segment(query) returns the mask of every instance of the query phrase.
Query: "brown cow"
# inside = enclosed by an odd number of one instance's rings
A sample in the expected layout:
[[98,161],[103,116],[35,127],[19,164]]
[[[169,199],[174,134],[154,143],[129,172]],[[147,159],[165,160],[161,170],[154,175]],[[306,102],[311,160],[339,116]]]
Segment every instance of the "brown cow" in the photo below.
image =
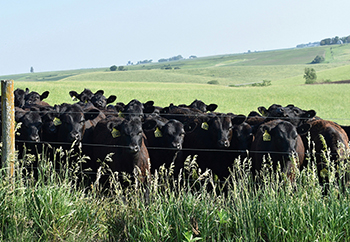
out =
[[326,148],[322,139],[320,136],[321,134],[324,138],[325,144],[330,151],[330,161],[336,165],[340,162],[347,160],[347,152],[349,148],[348,144],[349,140],[347,135],[345,131],[337,124],[331,121],[325,120],[312,120],[307,122],[311,125],[310,134],[312,142],[308,142],[307,135],[301,135],[306,149],[310,151],[315,150],[315,157],[311,157],[312,161],[316,162],[318,173],[320,180],[322,180],[321,171],[328,167],[322,153]]

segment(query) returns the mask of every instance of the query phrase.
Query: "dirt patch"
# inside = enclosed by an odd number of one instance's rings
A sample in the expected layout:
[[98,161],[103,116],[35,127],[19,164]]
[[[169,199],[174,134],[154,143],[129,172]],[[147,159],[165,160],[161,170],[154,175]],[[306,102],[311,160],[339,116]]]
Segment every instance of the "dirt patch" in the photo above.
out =
[[350,84],[350,80],[343,80],[341,81],[327,82],[323,82],[313,83],[316,84]]

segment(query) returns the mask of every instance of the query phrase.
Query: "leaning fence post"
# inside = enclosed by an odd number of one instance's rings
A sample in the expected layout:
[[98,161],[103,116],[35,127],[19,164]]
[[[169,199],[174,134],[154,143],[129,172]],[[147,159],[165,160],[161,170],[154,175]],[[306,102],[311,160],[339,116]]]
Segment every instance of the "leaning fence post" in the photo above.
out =
[[15,151],[15,136],[14,131],[15,127],[14,92],[14,84],[13,80],[1,80],[1,109],[2,131],[2,155],[1,157],[2,167],[7,169],[9,177],[13,177],[14,173]]

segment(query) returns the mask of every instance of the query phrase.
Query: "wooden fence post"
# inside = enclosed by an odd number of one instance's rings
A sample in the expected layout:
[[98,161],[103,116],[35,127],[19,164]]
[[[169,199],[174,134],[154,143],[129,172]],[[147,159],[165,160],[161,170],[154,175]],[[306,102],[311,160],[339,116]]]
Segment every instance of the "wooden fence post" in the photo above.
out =
[[14,80],[1,80],[1,109],[2,131],[2,158],[1,156],[2,167],[8,169],[8,175],[13,178],[14,173],[15,151],[15,135],[14,131],[15,127],[15,121],[14,98]]

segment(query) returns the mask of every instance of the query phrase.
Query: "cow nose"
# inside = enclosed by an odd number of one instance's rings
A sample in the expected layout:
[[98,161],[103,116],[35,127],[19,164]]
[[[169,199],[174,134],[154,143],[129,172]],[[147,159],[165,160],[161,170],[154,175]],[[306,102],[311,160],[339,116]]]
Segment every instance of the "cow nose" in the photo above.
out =
[[40,139],[39,135],[34,135],[33,137],[32,135],[32,140],[36,142],[39,142],[40,140]]
[[181,143],[173,143],[173,147],[179,150],[183,148],[182,147]]
[[130,148],[131,152],[136,153],[139,151],[139,147],[136,145],[132,146],[130,146]]
[[71,134],[71,137],[72,141],[77,140],[79,140],[80,136],[79,137],[79,133],[75,132]]
[[227,140],[223,140],[219,141],[219,146],[222,147],[228,148],[230,146],[230,142]]

